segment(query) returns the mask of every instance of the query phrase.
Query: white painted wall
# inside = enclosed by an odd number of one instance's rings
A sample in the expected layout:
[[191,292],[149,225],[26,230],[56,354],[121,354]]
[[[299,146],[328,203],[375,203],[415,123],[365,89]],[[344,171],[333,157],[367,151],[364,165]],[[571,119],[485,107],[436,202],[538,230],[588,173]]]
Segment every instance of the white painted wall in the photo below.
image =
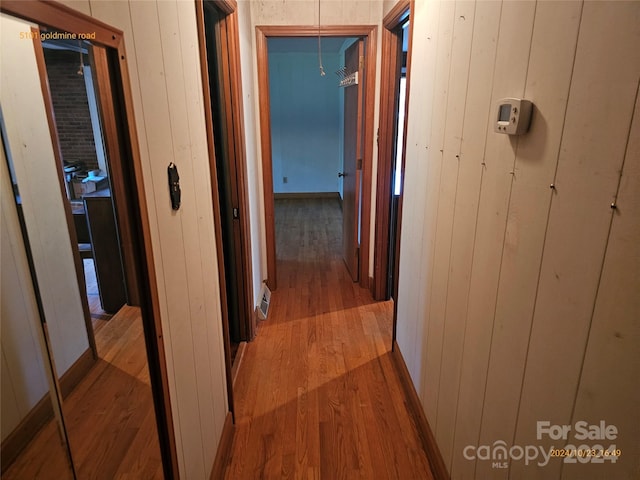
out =
[[[272,134],[272,167],[274,182],[274,193],[327,192],[337,192],[339,188],[340,154],[341,139],[340,121],[344,114],[340,109],[340,90],[337,76],[332,74],[340,68],[341,58],[337,53],[323,53],[323,66],[328,75],[320,76],[317,52],[270,52],[269,59],[271,124]],[[288,180],[285,184],[284,177]]]
[[[88,0],[62,2],[122,30],[124,34],[142,162],[160,304],[160,313],[166,350],[171,402],[181,479],[208,479],[228,409],[227,402],[218,279],[206,135],[194,4],[190,1],[115,1]],[[178,212],[172,210],[167,188],[166,167],[172,161],[179,169],[182,191],[182,206]]]
[[[630,378],[640,377],[640,303],[640,187],[640,140],[638,92],[640,68],[640,3],[598,2],[435,1],[417,0],[415,4],[405,180],[405,208],[403,212],[398,307],[398,341],[452,479],[634,478],[640,468],[640,392]],[[545,438],[536,439],[536,421],[571,425],[580,420],[613,424],[621,431],[615,442],[579,441],[570,436],[567,443],[595,445],[613,443],[624,452],[615,465],[563,465],[557,458],[541,468],[513,460],[510,470],[492,468],[491,461],[468,461],[463,455],[464,446],[491,445],[500,440],[510,445],[564,446]],[[496,100],[511,96],[528,98],[536,104],[530,133],[517,139],[494,133],[492,122]]]
[[[7,147],[20,191],[21,202],[43,309],[47,323],[51,348],[58,377],[62,376],[89,347],[87,331],[64,208],[65,199],[60,187],[53,147],[51,142],[33,44],[31,40],[20,37],[20,33],[30,32],[30,24],[3,15],[0,19],[2,28],[0,97],[7,140]],[[22,269],[25,265],[18,261],[16,275],[31,275]],[[14,323],[23,319],[10,316],[5,320]],[[10,357],[6,359],[11,364],[15,359]]]

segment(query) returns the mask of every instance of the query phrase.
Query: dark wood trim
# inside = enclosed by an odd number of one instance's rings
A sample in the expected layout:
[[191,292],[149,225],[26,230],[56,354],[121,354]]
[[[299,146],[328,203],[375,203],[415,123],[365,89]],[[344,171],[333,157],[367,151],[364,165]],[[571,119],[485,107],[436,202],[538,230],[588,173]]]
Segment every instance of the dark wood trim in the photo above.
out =
[[366,39],[365,48],[366,63],[365,78],[364,129],[364,152],[362,173],[363,177],[362,184],[360,262],[360,286],[369,289],[369,267],[371,227],[371,206],[374,140],[375,92],[376,56],[377,44],[377,27],[373,27]]
[[241,368],[242,364],[247,345],[247,342],[240,342],[238,347],[234,361],[232,367],[232,385],[235,385],[239,372]]
[[414,420],[423,448],[425,450],[435,480],[450,480],[450,476],[427,419],[419,397],[416,391],[404,359],[397,343],[394,341],[391,355],[394,359],[397,371],[407,399],[407,407]]
[[[0,462],[2,474],[14,462],[27,445],[46,424],[54,418],[50,394],[45,394],[41,400],[34,406],[2,443],[0,450]],[[76,360],[62,376],[59,382],[63,398],[66,398],[87,374],[95,364],[97,360],[93,351],[89,348]]]
[[125,176],[126,167],[123,162],[126,152],[122,151],[122,146],[118,138],[117,126],[115,120],[115,110],[112,100],[112,89],[106,48],[100,46],[93,46],[91,55],[93,78],[96,94],[96,98],[101,115],[104,144],[107,153],[112,205],[118,228],[118,238],[120,245],[120,252],[126,288],[127,304],[134,306],[140,306],[139,288],[136,277],[133,238],[131,227],[131,213],[128,207],[127,192]]
[[226,467],[228,466],[231,455],[235,429],[233,422],[231,413],[227,413],[224,424],[220,440],[211,473],[208,477],[212,480],[224,479]]
[[69,368],[60,378],[60,388],[63,399],[69,395],[88,373],[97,361],[97,357],[93,353],[92,349],[87,349]]
[[244,117],[243,98],[241,79],[240,51],[237,13],[233,11],[225,19],[225,31],[227,38],[228,69],[229,73],[224,80],[229,83],[224,86],[229,93],[230,104],[228,108],[233,135],[234,151],[234,165],[237,185],[237,205],[240,211],[240,234],[242,246],[240,250],[242,273],[244,287],[243,296],[240,300],[243,313],[243,322],[245,326],[245,338],[249,341],[255,337],[257,325],[253,320],[253,287],[252,258],[248,193]]
[[393,122],[395,118],[394,111],[398,96],[390,94],[396,91],[395,73],[397,69],[397,55],[398,39],[390,30],[385,28],[382,32],[382,54],[379,123],[378,138],[378,167],[376,194],[376,217],[374,251],[374,285],[372,291],[373,299],[380,300],[388,298],[387,285],[388,270],[391,199],[391,184],[393,176],[393,133],[395,129]]
[[88,34],[92,35],[91,41],[116,49],[122,40],[122,31],[64,5],[50,0],[34,0],[30,1],[18,0],[2,0],[1,11],[36,23],[42,26],[47,26],[67,32],[78,34]]
[[203,2],[196,0],[195,5],[202,81],[207,144],[212,190],[213,220],[214,224],[220,297],[225,363],[227,393],[230,411],[234,412],[231,353],[229,327],[229,316],[227,302],[227,292],[224,262],[224,251],[221,230],[221,209],[217,189],[218,185],[213,127],[213,117],[211,107],[211,97],[209,87],[208,62],[207,57]]
[[365,76],[364,129],[364,153],[362,175],[361,232],[359,278],[361,287],[368,288],[369,278],[369,264],[371,212],[372,173],[375,97],[375,82],[377,42],[376,38],[377,26],[367,25],[317,26],[256,26],[256,47],[258,74],[259,106],[265,221],[265,229],[267,260],[267,284],[271,290],[275,290],[277,286],[274,200],[271,149],[271,134],[267,37],[303,37],[326,36],[365,37],[365,61],[366,65]]
[[[66,199],[67,195],[64,183],[64,175],[62,155],[49,84],[44,54],[39,35],[34,35],[33,43],[35,56],[38,70],[43,98],[56,166],[58,181],[62,198]],[[83,260],[80,255],[79,249],[75,248],[78,244],[77,234],[69,201],[63,201],[63,206],[72,249],[73,261],[79,288],[79,293],[82,307],[89,345],[93,353],[94,358],[97,358],[97,350],[88,301],[86,293],[86,283],[84,272]],[[39,34],[39,29],[31,27],[32,33]],[[35,272],[31,274],[35,277]]]
[[385,16],[383,20],[383,27],[388,30],[392,30],[397,27],[408,10],[410,10],[412,0],[398,0],[394,6]]
[[[399,80],[397,74],[402,56],[402,39],[395,30],[411,6],[410,0],[400,0],[385,17],[383,21],[382,40],[382,55],[381,86],[378,147],[378,168],[376,198],[376,217],[374,251],[374,278],[373,295],[376,300],[388,299],[392,292],[387,291],[389,247],[389,238],[395,144],[394,140],[397,117]],[[408,101],[405,105],[405,125],[408,107]],[[396,236],[396,245],[401,240]],[[407,83],[410,76],[407,71]],[[406,145],[405,138],[402,144]]]
[[234,13],[237,9],[237,4],[236,0],[211,0],[218,10],[222,12],[227,15]]
[[[406,72],[405,107],[403,146],[403,155],[401,159],[401,192],[404,192],[404,185],[407,143],[408,116],[410,94],[412,50],[414,21],[412,19],[412,14],[415,10],[415,0],[410,0],[409,29],[408,35],[409,35]],[[402,193],[398,200],[398,205],[396,231],[396,236],[394,276],[393,293],[394,298],[398,300],[398,290],[399,268],[403,204],[404,196]],[[397,329],[397,317],[398,301],[394,301],[394,306],[392,335],[393,343],[396,339]]]
[[37,0],[31,1],[5,0],[0,3],[0,11],[38,24],[73,33],[96,33],[91,44],[109,47],[108,64],[111,74],[111,85],[117,123],[120,144],[125,154],[123,158],[124,175],[127,186],[128,207],[131,213],[131,228],[134,246],[135,270],[140,293],[140,300],[151,383],[165,478],[179,478],[177,455],[170,400],[167,366],[163,340],[157,282],[152,249],[150,225],[143,178],[143,172],[137,135],[132,95],[123,36],[121,31],[93,18],[53,1]]
[[343,25],[321,26],[319,31],[318,26],[269,25],[256,26],[257,32],[266,37],[317,37],[319,32],[321,36],[338,37],[368,37],[370,34],[378,28],[374,25]]
[[50,396],[47,394],[33,407],[19,424],[7,437],[2,443],[0,447],[0,460],[1,472],[3,475],[28,444],[35,436],[54,416]]
[[253,266],[251,262],[253,256],[251,250],[251,226],[249,210],[249,188],[247,178],[247,156],[244,123],[244,96],[242,90],[242,72],[240,64],[240,36],[238,26],[238,13],[234,7],[234,11],[229,14],[226,19],[230,76],[229,78],[231,95],[231,119],[233,123],[235,150],[236,154],[235,158],[238,187],[238,207],[240,211],[240,217],[242,249],[242,273],[244,281],[244,305],[247,340],[251,340],[256,336],[258,324],[252,314],[254,309],[253,300]]
[[305,199],[318,198],[337,199],[341,198],[339,192],[301,192],[297,193],[294,192],[290,193],[274,193],[274,199]]
[[267,286],[273,291],[277,289],[276,259],[275,228],[275,216],[273,200],[273,177],[271,156],[272,148],[271,141],[270,108],[267,36],[270,29],[275,27],[256,27],[256,44],[257,64],[260,131],[260,143],[262,159],[263,186],[265,221],[265,229],[267,264]]

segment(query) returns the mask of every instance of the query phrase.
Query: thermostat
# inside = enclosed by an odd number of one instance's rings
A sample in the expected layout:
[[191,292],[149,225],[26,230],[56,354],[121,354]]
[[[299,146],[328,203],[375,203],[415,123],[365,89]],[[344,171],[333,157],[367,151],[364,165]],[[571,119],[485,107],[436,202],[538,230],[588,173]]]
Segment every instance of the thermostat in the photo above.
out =
[[498,133],[502,133],[510,135],[521,135],[528,131],[530,123],[532,110],[532,103],[528,100],[513,98],[505,98],[498,101],[496,110],[495,119],[494,131]]

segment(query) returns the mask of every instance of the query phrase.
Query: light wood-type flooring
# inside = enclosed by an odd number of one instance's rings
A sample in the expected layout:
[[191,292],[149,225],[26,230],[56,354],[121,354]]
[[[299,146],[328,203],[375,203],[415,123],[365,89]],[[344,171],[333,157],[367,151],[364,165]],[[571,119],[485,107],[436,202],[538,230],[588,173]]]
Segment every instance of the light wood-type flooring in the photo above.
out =
[[[65,400],[63,409],[73,457],[78,479],[98,479],[103,480],[126,479],[163,479],[161,460],[140,313],[138,308],[125,306],[115,315],[102,325],[96,335],[99,358],[88,374]],[[41,430],[23,453],[1,479],[27,479],[58,480],[72,478],[61,447],[55,422],[51,421]]]
[[341,209],[336,199],[276,200],[278,289],[273,293],[268,319],[260,324],[257,338],[247,345],[234,388],[236,423],[230,463],[226,467],[225,479],[270,479],[293,478],[328,479],[429,479],[433,478],[413,420],[406,408],[403,390],[391,356],[392,306],[391,302],[374,302],[369,292],[351,281],[341,257]]

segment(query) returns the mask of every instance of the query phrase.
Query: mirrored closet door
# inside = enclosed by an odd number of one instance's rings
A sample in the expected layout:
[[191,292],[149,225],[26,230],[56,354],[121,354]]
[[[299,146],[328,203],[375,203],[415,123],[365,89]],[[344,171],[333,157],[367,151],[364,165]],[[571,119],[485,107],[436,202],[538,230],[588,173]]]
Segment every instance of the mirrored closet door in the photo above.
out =
[[104,131],[117,129],[113,105],[109,104],[111,88],[106,48],[74,36],[1,13],[0,122],[2,129],[2,156],[0,163],[2,214],[1,342],[2,346],[2,479],[46,478],[164,478],[139,297],[126,205],[114,200],[112,192],[124,189],[113,162],[121,160],[116,134],[109,139]]

